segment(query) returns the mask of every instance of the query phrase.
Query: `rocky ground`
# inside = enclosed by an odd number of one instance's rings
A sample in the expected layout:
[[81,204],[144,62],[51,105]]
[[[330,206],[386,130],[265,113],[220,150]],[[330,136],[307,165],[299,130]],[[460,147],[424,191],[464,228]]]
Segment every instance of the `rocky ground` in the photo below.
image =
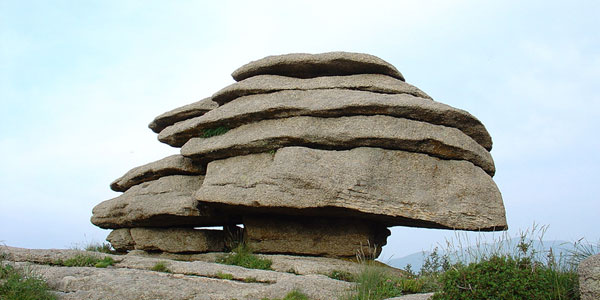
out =
[[[215,259],[222,254],[214,253],[195,255],[154,255],[139,251],[134,251],[126,255],[115,255],[78,250],[40,249],[27,249],[3,246],[0,251],[5,262],[19,268],[25,268],[43,277],[51,289],[59,295],[59,299],[137,299],[211,299],[248,299],[281,298],[293,290],[298,290],[315,300],[336,299],[348,294],[355,284],[333,279],[325,275],[334,270],[355,273],[360,271],[360,264],[342,260],[318,257],[299,257],[283,255],[260,255],[273,260],[272,270],[259,270],[215,263]],[[60,261],[64,261],[77,255],[87,255],[99,258],[111,257],[115,264],[106,268],[86,267],[68,267],[55,264]],[[407,296],[393,299],[414,300],[428,299],[430,294]],[[150,270],[158,263],[163,263],[170,272],[160,272]]]

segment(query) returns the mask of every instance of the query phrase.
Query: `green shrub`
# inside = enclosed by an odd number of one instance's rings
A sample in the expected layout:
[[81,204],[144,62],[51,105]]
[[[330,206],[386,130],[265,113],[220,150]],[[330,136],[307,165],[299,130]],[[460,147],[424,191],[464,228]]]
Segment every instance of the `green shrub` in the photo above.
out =
[[468,265],[456,264],[441,276],[442,291],[434,295],[433,300],[490,299],[578,299],[577,290],[572,288],[577,280],[576,272],[566,272],[553,269],[533,261],[529,257],[515,258],[508,256],[494,256]]
[[406,294],[417,293],[423,292],[424,281],[419,278],[404,278],[387,275],[385,268],[366,263],[363,270],[356,278],[356,289],[345,299],[352,300],[379,300],[398,296]]
[[234,249],[233,249],[232,253],[226,255],[218,259],[217,262],[218,263],[241,266],[247,268],[269,270],[271,270],[272,261],[268,259],[262,259],[252,253],[248,247],[244,245],[240,245]]
[[33,274],[33,273],[16,269],[9,265],[0,265],[0,299],[5,300],[54,300],[58,298],[50,292],[48,286],[42,278]]
[[218,127],[206,129],[203,132],[201,136],[203,138],[209,138],[215,136],[221,135],[229,131],[229,128],[222,126],[220,126]]
[[151,269],[152,271],[168,273],[172,273],[171,272],[167,267],[165,262],[157,262]]
[[356,279],[356,275],[352,273],[346,271],[336,270],[332,270],[327,276],[333,279],[345,281],[350,282],[354,282]]
[[247,277],[242,280],[246,283],[254,283],[259,282],[257,278],[255,277]]

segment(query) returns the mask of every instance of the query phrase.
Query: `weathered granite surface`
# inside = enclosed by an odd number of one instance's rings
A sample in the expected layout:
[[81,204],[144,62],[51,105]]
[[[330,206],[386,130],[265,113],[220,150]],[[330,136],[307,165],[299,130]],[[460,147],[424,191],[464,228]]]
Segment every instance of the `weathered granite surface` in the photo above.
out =
[[370,258],[376,258],[381,252],[382,247],[386,244],[386,239],[391,233],[385,226],[364,220],[349,218],[335,218],[305,217],[295,218],[287,216],[256,216],[254,217],[244,217],[245,234],[244,239],[246,243],[250,248],[259,253],[291,253],[299,255],[308,255],[334,257],[355,257],[359,255]]
[[501,230],[507,228],[505,212],[500,193],[491,177],[480,168],[467,161],[439,159],[425,154],[365,147],[341,151],[320,150],[302,147],[284,147],[273,153],[254,154],[213,161],[208,164],[206,178],[203,185],[194,195],[200,202],[236,208],[245,213],[281,213],[305,216],[359,216],[376,220],[390,226],[407,226],[471,230]]
[[206,138],[192,138],[181,148],[181,154],[194,159],[213,160],[254,153],[265,152],[288,146],[307,146],[316,148],[337,150],[354,148],[363,146],[374,147],[423,153],[445,159],[469,161],[493,176],[495,169],[493,160],[489,152],[458,129],[406,119],[375,115],[377,116],[358,116],[334,118],[300,117],[260,121],[235,128],[222,135]]
[[210,111],[201,117],[189,119],[165,128],[159,135],[158,139],[163,142],[175,147],[180,147],[191,138],[201,136],[204,130],[220,127],[232,128],[266,119],[277,119],[298,116],[329,117],[336,117],[362,115],[383,115],[404,118],[457,128],[472,138],[489,151],[492,147],[492,139],[483,124],[476,118],[467,112],[441,103],[405,94],[391,95],[385,95],[362,91],[346,90],[314,90],[306,91],[290,90],[242,97]]
[[581,297],[581,300],[596,300],[600,299],[600,254],[596,254],[589,257],[581,262],[578,268],[579,280],[579,285]]
[[209,111],[217,107],[219,105],[209,97],[193,103],[179,107],[170,111],[164,113],[156,117],[148,126],[150,129],[156,133],[158,133],[165,128],[174,124],[181,121],[191,118],[200,116]]
[[416,87],[405,82],[389,76],[378,74],[356,74],[358,75],[338,76],[328,76],[311,78],[305,79],[274,75],[259,75],[248,78],[230,85],[218,91],[212,96],[212,100],[222,105],[235,99],[244,96],[256,94],[265,94],[285,90],[314,90],[341,89],[365,91],[384,94],[407,94],[426,99],[431,100],[431,97]]
[[132,187],[120,196],[103,202],[93,208],[91,222],[99,227],[112,229],[128,227],[152,227],[213,226],[231,223],[228,217],[216,213],[207,207],[199,204],[192,196],[193,192],[200,188],[204,176],[194,176],[174,175],[160,178],[156,180],[143,183]]
[[224,250],[224,234],[222,230],[215,230],[171,227],[169,228],[123,228],[114,230],[107,238],[107,239],[115,249],[154,251],[160,251],[172,253],[190,253],[219,252]]
[[341,52],[330,52],[317,54],[298,53],[269,56],[249,63],[239,68],[232,73],[232,77],[237,81],[254,76],[267,74],[274,75],[278,75],[302,78],[309,78],[323,76],[348,75],[357,74],[384,74],[401,80],[405,80],[403,76],[394,66],[383,60],[375,56],[361,53]]
[[194,163],[191,159],[178,155],[172,155],[154,162],[149,163],[132,169],[126,173],[126,174],[112,182],[110,186],[112,190],[122,192],[124,192],[133,186],[144,182],[151,181],[170,175],[200,175],[205,173],[204,169],[200,164]]
[[[26,268],[39,275],[46,281],[51,289],[56,291],[60,300],[103,299],[113,299],[136,300],[140,299],[209,300],[218,300],[245,299],[252,300],[266,298],[283,298],[288,292],[297,289],[308,295],[310,299],[323,300],[335,299],[353,287],[352,283],[331,279],[324,275],[297,275],[292,273],[250,269],[234,266],[198,261],[186,262],[126,255],[115,255],[75,250],[37,250],[2,246],[0,250],[9,257],[7,262],[19,268]],[[108,256],[113,258],[115,265],[108,268],[51,266],[45,264],[67,259],[81,254],[94,256],[101,258]],[[163,263],[171,273],[149,271],[159,262]],[[219,274],[232,274],[233,280],[219,279]]]

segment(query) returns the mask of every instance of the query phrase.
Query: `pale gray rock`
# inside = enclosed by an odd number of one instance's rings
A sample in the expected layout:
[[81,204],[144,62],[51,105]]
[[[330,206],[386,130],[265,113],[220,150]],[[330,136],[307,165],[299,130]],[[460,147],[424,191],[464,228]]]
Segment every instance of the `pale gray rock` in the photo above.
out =
[[174,253],[187,252],[195,253],[198,252],[212,252],[224,250],[224,236],[222,230],[197,229],[191,228],[131,228],[130,233],[135,245],[135,249],[149,251],[161,251]]
[[110,232],[106,239],[116,251],[123,252],[135,249],[135,243],[131,235],[129,228],[119,228],[121,229],[116,229]]
[[[39,275],[47,282],[50,288],[58,292],[60,299],[125,299],[172,299],[219,300],[242,299],[283,298],[288,292],[297,289],[308,295],[311,299],[335,299],[353,288],[354,284],[332,279],[322,275],[297,275],[289,273],[252,269],[197,261],[187,262],[131,256],[122,256],[74,250],[38,250],[7,247],[0,247],[10,254],[12,264],[19,268],[26,268]],[[41,265],[31,263],[51,263],[81,254],[95,256],[99,258],[107,256],[112,257],[116,263],[108,268],[68,267]],[[159,262],[164,263],[171,273],[154,272],[149,270]],[[218,274],[231,274],[234,280],[218,279]],[[257,281],[252,284],[245,281]]]
[[[334,271],[342,271],[354,274],[360,273],[364,265],[353,261],[326,257],[306,256],[300,256],[276,254],[256,254],[259,258],[272,260],[271,268],[276,271],[281,272],[286,272],[300,275],[317,274],[322,274],[326,275],[330,274]],[[139,256],[182,261],[192,261],[215,262],[227,253],[209,253],[187,254],[156,252],[148,252],[140,250],[134,250],[127,253],[128,256]],[[390,273],[399,276],[406,274],[401,270],[390,267],[388,269]]]
[[404,118],[457,128],[472,138],[489,151],[492,147],[492,139],[483,124],[476,118],[467,112],[435,101],[427,101],[420,98],[405,94],[389,95],[360,91],[348,90],[313,90],[307,91],[289,90],[257,95],[244,96],[217,108],[200,117],[189,119],[168,127],[163,130],[158,137],[160,141],[175,147],[180,147],[191,138],[201,136],[204,130],[220,127],[234,128],[261,120],[285,118],[297,116],[334,117],[357,115],[385,115]]
[[118,197],[103,202],[94,207],[91,222],[97,226],[104,228],[144,227],[197,226],[213,226],[233,223],[225,216],[217,214],[209,208],[200,204],[192,197],[192,193],[202,185],[203,176],[194,176],[174,175],[159,178],[159,179],[134,186]]
[[156,117],[148,126],[150,129],[156,133],[158,133],[165,128],[183,120],[200,116],[209,111],[217,107],[219,105],[209,97],[199,101],[180,107],[164,113]]
[[156,180],[161,177],[172,175],[197,175],[204,174],[205,172],[204,168],[199,164],[194,163],[191,159],[178,155],[172,155],[154,162],[143,165],[132,169],[126,173],[126,174],[112,182],[110,186],[113,191],[124,192],[133,186],[144,182]]
[[581,300],[596,300],[600,299],[600,254],[596,254],[587,258],[580,263],[578,269],[579,281],[579,285]]
[[495,169],[493,160],[489,152],[476,142],[458,129],[408,119],[377,115],[375,116],[356,116],[335,118],[297,117],[260,121],[235,128],[222,135],[206,138],[192,138],[181,148],[181,155],[195,159],[213,160],[253,153],[266,152],[288,146],[309,146],[314,148],[333,149],[347,149],[364,146],[401,150],[428,154],[437,157],[454,160],[466,160],[481,168],[493,176]]
[[295,218],[287,216],[258,216],[256,217],[244,217],[244,239],[247,245],[256,253],[292,253],[296,255],[306,255],[336,257],[355,257],[360,256],[374,259],[380,254],[390,232],[385,226],[364,220],[349,218],[335,218],[305,217]]
[[394,66],[383,60],[375,56],[367,54],[346,52],[330,52],[317,54],[298,53],[270,56],[251,62],[239,68],[232,73],[232,77],[237,81],[254,76],[267,74],[303,78],[308,78],[324,76],[346,75],[359,74],[384,74],[401,80],[405,80],[403,76]]
[[363,147],[342,151],[319,150],[302,147],[285,147],[277,150],[274,154],[264,153],[233,157],[209,162],[207,169],[207,175],[203,185],[194,195],[199,201],[213,205],[221,205],[231,210],[240,210],[246,214],[257,213],[280,213],[308,216],[358,216],[372,219],[390,226],[406,226],[469,230],[502,230],[507,228],[504,208],[500,192],[490,176],[480,168],[465,160],[446,160],[419,153]]
[[230,85],[213,94],[212,99],[220,105],[222,105],[235,99],[244,96],[256,94],[265,94],[285,90],[310,90],[333,89],[345,89],[365,91],[387,94],[407,94],[426,99],[431,100],[430,96],[414,86],[392,77],[379,74],[357,74],[359,75],[317,77],[305,79],[274,75],[259,75],[251,77]]

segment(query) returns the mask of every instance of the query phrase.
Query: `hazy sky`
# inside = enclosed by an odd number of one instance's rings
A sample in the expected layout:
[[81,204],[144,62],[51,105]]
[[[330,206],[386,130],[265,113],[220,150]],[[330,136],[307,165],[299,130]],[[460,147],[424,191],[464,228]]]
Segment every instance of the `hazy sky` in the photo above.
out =
[[[11,246],[38,248],[63,248],[90,242],[102,242],[108,233],[90,224],[92,206],[119,195],[108,188],[109,183],[130,169],[179,151],[159,142],[146,125],[156,116],[171,109],[203,98],[234,82],[229,73],[245,63],[268,55],[301,52],[353,51],[373,54],[395,65],[412,85],[416,85],[438,101],[470,112],[485,124],[495,143],[492,152],[497,168],[495,180],[503,195],[511,234],[534,224],[550,225],[545,238],[572,241],[584,237],[593,241],[599,241],[600,197],[597,192],[600,162],[600,33],[600,1],[302,1],[14,1],[0,0],[0,241]],[[382,258],[399,257],[443,243],[452,231],[396,228],[388,239]]]

